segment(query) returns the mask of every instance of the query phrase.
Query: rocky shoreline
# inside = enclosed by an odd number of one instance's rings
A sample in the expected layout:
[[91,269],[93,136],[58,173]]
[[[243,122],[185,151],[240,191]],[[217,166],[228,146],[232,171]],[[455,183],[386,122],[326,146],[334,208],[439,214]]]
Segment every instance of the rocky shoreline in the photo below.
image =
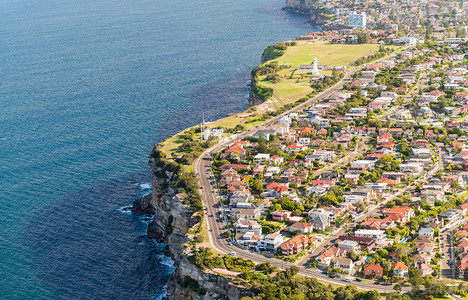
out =
[[[151,161],[152,177],[152,193],[136,200],[133,204],[132,211],[141,214],[154,214],[154,220],[148,225],[147,236],[161,243],[166,243],[165,255],[171,257],[174,261],[175,270],[167,284],[168,300],[203,299],[239,299],[251,293],[247,290],[232,283],[231,277],[222,275],[211,271],[202,271],[188,260],[186,246],[189,241],[188,237],[189,229],[201,222],[197,209],[183,204],[180,193],[170,184],[173,174],[163,170],[155,165],[154,161]],[[193,289],[193,285],[186,282],[192,283],[196,282],[197,288]]]

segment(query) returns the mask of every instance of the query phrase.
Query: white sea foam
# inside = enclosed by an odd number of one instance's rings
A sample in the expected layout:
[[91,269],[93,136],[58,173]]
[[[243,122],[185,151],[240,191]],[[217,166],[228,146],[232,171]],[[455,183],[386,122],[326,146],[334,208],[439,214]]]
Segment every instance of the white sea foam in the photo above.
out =
[[131,211],[132,205],[125,205],[127,206],[123,206],[119,208],[118,207],[118,211],[124,214],[132,214],[132,209]]
[[140,183],[139,185],[142,190],[146,190],[151,189],[151,183]]
[[169,267],[174,267],[174,262],[170,257],[162,255],[162,256],[159,257],[159,259],[160,263]]
[[167,291],[167,285],[165,285],[164,288],[164,292],[159,294],[154,295],[150,298],[152,299],[159,300],[161,300],[168,296],[170,294]]

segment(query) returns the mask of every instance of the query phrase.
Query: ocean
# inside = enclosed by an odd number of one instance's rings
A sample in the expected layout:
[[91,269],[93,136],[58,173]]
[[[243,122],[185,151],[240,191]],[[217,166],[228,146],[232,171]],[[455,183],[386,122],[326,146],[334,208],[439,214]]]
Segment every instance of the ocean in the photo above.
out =
[[271,0],[203,1],[119,0],[43,1],[21,0],[0,0],[0,272],[0,299],[157,299],[164,296],[166,283],[173,269],[172,261],[162,255],[164,246],[146,238],[145,233],[152,216],[140,216],[129,212],[128,207],[136,198],[149,192],[150,175],[148,167],[148,156],[154,144],[187,127],[200,122],[203,114],[208,121],[247,109],[249,71],[259,63],[262,51],[268,45],[314,31],[306,22],[307,16],[280,10],[284,3]]

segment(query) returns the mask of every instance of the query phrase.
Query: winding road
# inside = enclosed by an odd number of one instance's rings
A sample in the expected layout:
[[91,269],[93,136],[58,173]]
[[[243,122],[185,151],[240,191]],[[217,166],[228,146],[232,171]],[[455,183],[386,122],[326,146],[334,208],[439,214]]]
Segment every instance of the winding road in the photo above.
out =
[[[225,232],[224,223],[218,216],[220,209],[214,205],[218,203],[215,190],[212,182],[214,179],[211,174],[212,154],[218,152],[231,145],[235,141],[251,135],[270,126],[283,116],[292,112],[299,112],[342,89],[343,85],[350,82],[354,73],[360,70],[363,66],[350,69],[341,81],[307,101],[269,120],[264,123],[245,132],[233,135],[220,141],[218,144],[204,151],[200,157],[194,162],[195,170],[199,179],[203,201],[206,209],[205,220],[207,224],[211,247],[221,253],[226,254],[235,252],[236,256],[251,260],[257,263],[262,263],[267,262],[282,269],[295,265],[275,258],[268,258],[239,248],[231,244],[227,239],[223,238]],[[382,293],[394,292],[392,285],[377,285],[372,282],[364,281],[359,282],[354,280],[350,283],[345,282],[340,278],[331,278],[316,269],[311,269],[304,266],[299,266],[300,269],[299,274],[316,278],[323,282],[331,283],[341,285],[346,285],[351,284],[362,290],[376,290]],[[403,192],[401,191],[392,195],[392,199]],[[375,206],[369,212],[370,214],[379,208]],[[396,55],[396,52],[388,57],[383,58],[384,60]],[[409,287],[404,287],[403,291],[409,290]]]

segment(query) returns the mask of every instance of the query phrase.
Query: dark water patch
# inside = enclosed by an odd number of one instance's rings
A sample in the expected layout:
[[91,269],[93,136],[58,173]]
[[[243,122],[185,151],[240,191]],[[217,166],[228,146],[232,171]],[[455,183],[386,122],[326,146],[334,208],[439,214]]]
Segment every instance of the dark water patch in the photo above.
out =
[[149,181],[149,170],[145,169],[128,177],[104,183],[70,195],[37,213],[28,225],[23,243],[32,251],[31,264],[35,267],[37,279],[45,286],[49,287],[51,296],[56,299],[147,299],[165,292],[160,288],[165,285],[173,269],[171,261],[163,255],[164,245],[149,239],[145,235],[148,224],[151,220],[152,216],[142,216],[126,212],[125,205],[132,202],[142,190],[140,183]]

